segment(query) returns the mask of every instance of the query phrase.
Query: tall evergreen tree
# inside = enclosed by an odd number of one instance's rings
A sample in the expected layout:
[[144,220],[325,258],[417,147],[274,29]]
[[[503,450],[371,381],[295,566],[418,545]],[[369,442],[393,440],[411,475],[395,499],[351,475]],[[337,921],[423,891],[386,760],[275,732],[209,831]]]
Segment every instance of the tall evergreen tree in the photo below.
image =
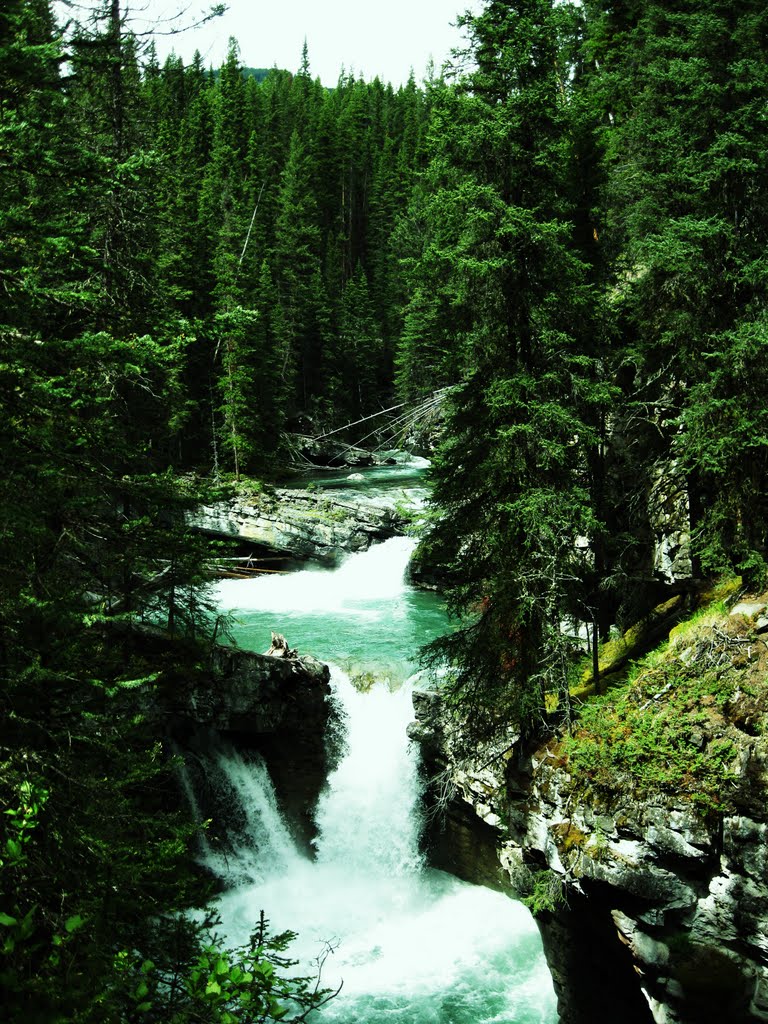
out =
[[275,230],[275,246],[271,261],[275,274],[278,298],[282,318],[280,347],[284,353],[282,365],[275,368],[284,382],[295,381],[294,390],[300,408],[308,409],[311,400],[318,392],[323,345],[323,311],[324,301],[319,255],[319,231],[317,225],[317,206],[311,187],[310,168],[304,145],[298,133],[293,132],[287,161],[282,173]]
[[[732,567],[760,577],[765,559],[768,522],[762,494],[766,471],[762,354],[765,343],[765,285],[759,269],[766,242],[765,194],[766,150],[758,112],[766,103],[766,15],[762,4],[747,1],[736,3],[655,3],[629,6],[620,12],[602,3],[587,3],[588,44],[594,64],[591,87],[603,105],[608,176],[605,188],[606,229],[602,237],[617,270],[612,302],[624,336],[624,374],[635,397],[634,424],[657,420],[642,440],[661,462],[677,459],[685,470],[697,565],[707,571]],[[748,403],[736,396],[750,394]]]
[[331,365],[328,372],[330,403],[335,413],[347,420],[353,420],[375,407],[376,398],[381,392],[384,363],[384,354],[370,299],[368,284],[361,267],[345,287],[342,299],[338,338],[330,357]]
[[[475,68],[439,96],[432,125],[432,180],[441,182],[429,199],[427,221],[431,234],[422,261],[428,276],[436,264],[453,312],[452,343],[466,350],[469,367],[451,395],[445,439],[434,469],[434,516],[424,549],[450,572],[449,608],[462,617],[461,629],[434,645],[433,655],[452,659],[458,668],[453,692],[471,704],[476,728],[491,731],[511,720],[526,725],[544,711],[550,689],[567,699],[565,639],[560,628],[566,613],[585,601],[590,564],[577,543],[579,536],[594,538],[600,529],[587,479],[584,451],[593,439],[592,411],[605,397],[594,360],[584,355],[583,336],[592,305],[585,270],[574,243],[569,124],[562,41],[573,29],[570,13],[547,0],[489,1],[479,14],[462,18]],[[410,323],[415,334],[420,316],[414,305]]]

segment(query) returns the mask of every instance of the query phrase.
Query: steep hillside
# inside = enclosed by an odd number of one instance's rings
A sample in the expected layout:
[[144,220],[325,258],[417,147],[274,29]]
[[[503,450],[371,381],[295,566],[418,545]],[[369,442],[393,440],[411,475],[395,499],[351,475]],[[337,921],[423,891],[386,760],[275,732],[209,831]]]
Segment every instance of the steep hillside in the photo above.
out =
[[606,997],[624,1019],[695,1024],[768,1020],[768,855],[768,594],[709,604],[673,629],[662,644],[614,677],[605,694],[573,699],[579,713],[573,727],[532,752],[518,744],[496,756],[459,764],[451,759],[451,730],[437,693],[421,695],[417,730],[435,775],[440,775],[446,812],[444,835],[434,837],[435,849],[455,858],[448,866],[471,877],[479,848],[485,847],[484,872],[488,878],[488,846],[496,845],[498,885],[528,900],[539,917],[560,999],[561,1020],[586,1023]]

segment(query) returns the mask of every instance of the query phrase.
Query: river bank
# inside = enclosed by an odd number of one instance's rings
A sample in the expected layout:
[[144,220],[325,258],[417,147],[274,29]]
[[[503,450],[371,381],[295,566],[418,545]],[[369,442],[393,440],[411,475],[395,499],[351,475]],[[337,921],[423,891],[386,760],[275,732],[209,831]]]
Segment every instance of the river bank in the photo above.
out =
[[275,557],[296,562],[316,562],[326,565],[338,565],[348,553],[365,550],[373,544],[407,533],[421,514],[428,493],[425,477],[429,462],[400,452],[392,452],[385,463],[354,469],[308,469],[291,477],[290,486],[254,488],[234,485],[218,500],[199,507],[188,519],[192,527],[208,536],[237,543],[241,551],[260,557]]

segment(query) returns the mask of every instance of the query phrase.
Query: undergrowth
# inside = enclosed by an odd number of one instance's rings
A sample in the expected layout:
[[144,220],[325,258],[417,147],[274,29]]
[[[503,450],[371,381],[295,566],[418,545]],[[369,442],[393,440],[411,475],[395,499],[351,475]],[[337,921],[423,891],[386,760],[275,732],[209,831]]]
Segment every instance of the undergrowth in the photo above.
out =
[[763,702],[768,665],[768,643],[728,616],[723,603],[712,603],[672,630],[668,640],[630,665],[624,682],[601,696],[593,696],[581,706],[576,727],[560,744],[575,786],[609,794],[621,793],[641,799],[656,793],[675,794],[696,804],[704,812],[727,810],[736,783],[737,733],[730,718],[733,704],[746,698]]

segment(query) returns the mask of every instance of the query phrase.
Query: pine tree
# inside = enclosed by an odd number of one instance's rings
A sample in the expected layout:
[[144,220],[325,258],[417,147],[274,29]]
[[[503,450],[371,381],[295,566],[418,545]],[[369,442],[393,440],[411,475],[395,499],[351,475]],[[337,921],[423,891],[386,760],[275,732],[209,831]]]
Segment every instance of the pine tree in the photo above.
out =
[[[435,324],[434,280],[439,281],[454,327],[440,342],[446,350],[450,341],[467,355],[468,368],[451,395],[444,443],[434,470],[434,518],[422,548],[427,557],[445,567],[451,582],[448,608],[463,618],[461,628],[432,647],[432,657],[452,659],[456,666],[455,694],[470,705],[477,732],[491,733],[511,720],[527,726],[546,709],[546,694],[552,690],[567,704],[567,644],[560,621],[586,601],[591,569],[589,552],[581,552],[578,537],[593,538],[601,531],[589,486],[585,453],[595,442],[592,409],[606,398],[594,359],[584,355],[581,335],[590,316],[590,289],[574,240],[568,108],[561,41],[573,29],[569,14],[546,0],[490,1],[478,15],[463,18],[475,69],[436,99],[431,132],[433,155],[426,219],[430,235],[414,277],[425,271],[421,310],[414,302],[410,317],[414,361],[418,359],[418,328]],[[437,331],[449,330],[447,312],[441,312]]]
[[380,393],[384,364],[382,341],[377,328],[366,277],[359,266],[356,273],[347,284],[343,293],[337,342],[329,359],[331,365],[327,370],[330,404],[337,416],[350,421],[375,408],[376,398]]
[[72,321],[93,296],[84,284],[84,226],[80,211],[83,197],[75,146],[64,126],[69,109],[59,70],[65,55],[47,0],[24,3],[12,1],[0,12],[0,143],[4,157],[0,163],[0,278],[3,294],[0,322],[28,331],[44,320],[71,328]]
[[200,226],[209,246],[211,293],[219,308],[227,307],[239,299],[238,260],[248,223],[243,201],[244,160],[247,141],[245,122],[245,90],[236,42],[231,40],[227,59],[221,70],[213,101],[213,138],[200,198]]
[[[97,33],[92,58],[82,34],[64,86],[57,71],[64,55],[46,2],[9,3],[0,12],[0,191],[2,195],[0,281],[5,299],[0,316],[0,457],[4,486],[0,500],[0,747],[2,751],[0,845],[0,975],[4,1020],[23,1021],[229,1020],[232,1012],[244,1020],[301,1020],[322,998],[307,983],[283,978],[285,939],[271,939],[261,927],[258,946],[227,953],[215,942],[203,949],[201,929],[182,913],[207,895],[191,868],[190,844],[197,829],[169,810],[176,802],[173,768],[152,717],[160,691],[184,686],[205,662],[213,621],[205,600],[204,544],[186,528],[188,510],[201,496],[185,491],[168,466],[173,423],[182,413],[178,392],[185,333],[167,297],[149,287],[142,268],[156,257],[151,223],[142,236],[133,217],[149,194],[140,111],[144,91],[128,39]],[[158,340],[135,329],[159,309]],[[92,114],[93,139],[80,151],[86,132],[76,114]],[[98,273],[97,252],[117,254],[106,274]],[[213,983],[228,988],[224,1000],[210,1001]],[[155,111],[162,96],[156,79],[151,91]],[[130,300],[125,310],[113,308],[120,297]],[[118,54],[121,84],[112,80]],[[120,93],[125,103],[117,110],[110,102]],[[157,305],[141,310],[139,295]]]
[[[768,522],[761,492],[767,469],[762,441],[766,429],[758,410],[765,408],[761,368],[765,340],[763,283],[757,270],[766,241],[765,194],[766,153],[758,115],[768,93],[765,71],[765,12],[761,4],[746,1],[738,4],[654,4],[629,7],[620,14],[600,3],[587,4],[588,41],[595,64],[591,89],[603,104],[608,175],[605,188],[606,228],[602,238],[617,267],[612,303],[624,335],[624,374],[634,395],[634,425],[656,419],[656,427],[643,433],[643,446],[661,462],[676,460],[685,471],[697,565],[702,572],[731,567],[758,577],[763,573]],[[739,392],[752,396],[749,403],[737,399]]]
[[274,271],[281,316],[279,347],[284,354],[281,366],[275,368],[283,382],[292,386],[300,409],[307,409],[312,398],[318,394],[323,345],[322,316],[323,299],[319,257],[319,237],[316,202],[311,189],[311,173],[304,146],[298,133],[294,132],[287,161],[282,173],[275,226],[275,245],[271,260]]

